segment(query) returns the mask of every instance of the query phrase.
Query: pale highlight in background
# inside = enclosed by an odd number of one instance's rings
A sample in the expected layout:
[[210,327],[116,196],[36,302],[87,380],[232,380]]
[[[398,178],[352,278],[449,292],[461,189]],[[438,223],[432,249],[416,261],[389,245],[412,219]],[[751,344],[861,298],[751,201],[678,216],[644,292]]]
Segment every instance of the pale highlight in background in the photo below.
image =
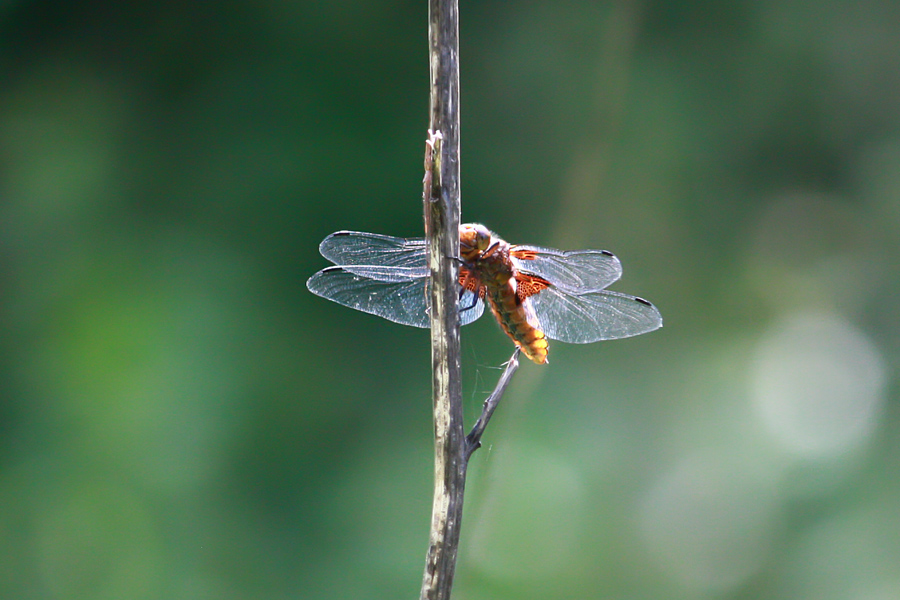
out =
[[763,424],[785,451],[799,458],[813,459],[834,457],[863,443],[873,435],[884,400],[885,370],[881,354],[863,333],[837,315],[826,313],[797,313],[772,326],[759,342],[752,372],[752,399]]

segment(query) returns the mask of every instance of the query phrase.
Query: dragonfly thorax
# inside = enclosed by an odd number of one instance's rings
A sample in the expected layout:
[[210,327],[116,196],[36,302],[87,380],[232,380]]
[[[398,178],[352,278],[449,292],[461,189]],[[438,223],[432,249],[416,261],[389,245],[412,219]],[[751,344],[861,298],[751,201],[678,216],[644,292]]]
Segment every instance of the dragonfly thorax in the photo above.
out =
[[481,285],[506,285],[509,280],[515,276],[515,268],[510,258],[511,245],[482,225],[478,224],[465,224],[460,227],[460,253],[463,263],[474,278],[480,281]]

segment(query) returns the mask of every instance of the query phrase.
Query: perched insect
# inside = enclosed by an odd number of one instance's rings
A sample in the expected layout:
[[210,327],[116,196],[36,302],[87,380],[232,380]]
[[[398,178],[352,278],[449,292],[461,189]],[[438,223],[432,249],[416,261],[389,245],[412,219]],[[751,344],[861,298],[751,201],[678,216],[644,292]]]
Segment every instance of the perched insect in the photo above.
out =
[[[645,299],[606,290],[622,273],[620,261],[611,253],[601,250],[562,251],[543,247],[508,244],[481,224],[465,224],[460,227],[460,320],[464,326],[482,316],[486,300],[502,329],[531,360],[539,364],[547,363],[548,339],[572,343],[585,343],[634,336],[662,327],[662,318],[655,306]],[[327,236],[319,246],[321,254],[335,265],[319,271],[308,280],[307,286],[313,293],[343,305],[403,324],[429,328],[429,273],[426,262],[426,243],[424,239],[406,239],[370,233],[341,231]]]

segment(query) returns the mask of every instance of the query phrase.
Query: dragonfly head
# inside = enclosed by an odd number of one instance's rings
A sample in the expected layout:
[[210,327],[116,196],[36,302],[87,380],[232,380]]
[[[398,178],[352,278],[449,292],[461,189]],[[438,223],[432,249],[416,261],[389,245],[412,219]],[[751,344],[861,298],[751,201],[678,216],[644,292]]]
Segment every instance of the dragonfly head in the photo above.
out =
[[460,226],[460,251],[463,259],[469,261],[479,258],[483,252],[490,247],[492,239],[492,234],[486,227],[480,224],[464,224]]

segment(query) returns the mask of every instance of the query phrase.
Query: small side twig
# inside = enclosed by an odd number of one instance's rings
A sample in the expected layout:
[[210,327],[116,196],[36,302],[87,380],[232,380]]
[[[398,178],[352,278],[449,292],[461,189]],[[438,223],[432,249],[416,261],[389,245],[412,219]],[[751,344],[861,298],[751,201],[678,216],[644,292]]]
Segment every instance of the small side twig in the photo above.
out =
[[519,366],[518,357],[520,350],[518,346],[507,363],[505,369],[493,391],[484,403],[481,415],[466,438],[467,445],[466,452],[466,462],[476,450],[481,447],[481,438],[486,428],[506,389],[511,382],[512,378]]

